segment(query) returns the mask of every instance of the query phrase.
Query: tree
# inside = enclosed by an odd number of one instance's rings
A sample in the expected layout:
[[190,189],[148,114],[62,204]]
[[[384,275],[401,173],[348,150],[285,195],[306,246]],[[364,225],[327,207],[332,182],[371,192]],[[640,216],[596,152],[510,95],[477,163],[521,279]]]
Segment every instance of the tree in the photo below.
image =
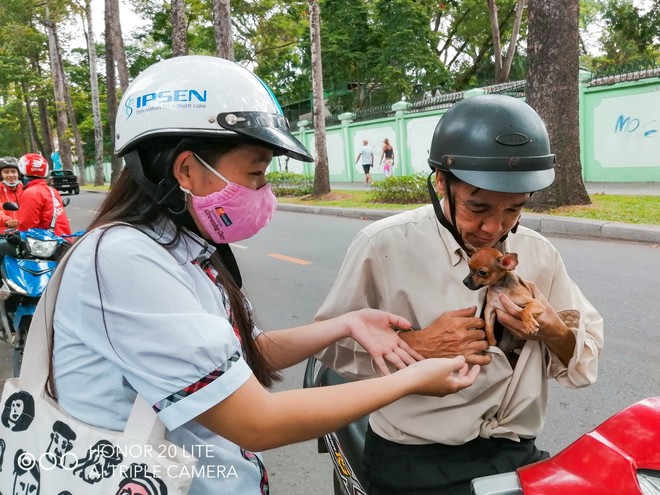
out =
[[172,51],[174,56],[188,55],[187,32],[187,25],[184,0],[171,0],[171,7],[172,31]]
[[60,61],[59,46],[57,42],[56,29],[56,23],[51,19],[49,6],[46,6],[46,14],[44,22],[48,36],[48,44],[50,57],[51,73],[53,83],[54,99],[56,111],[56,116],[59,150],[63,166],[66,170],[72,170],[71,152],[68,137],[68,120],[66,104],[65,87],[63,76],[63,72]]
[[119,11],[119,0],[105,0],[105,15],[106,44],[110,40],[113,57],[110,62],[116,65],[121,91],[125,91],[129,84],[129,78],[124,43],[122,33]]
[[[86,33],[89,65],[90,69],[90,78],[92,109],[94,124],[95,176],[94,186],[102,186],[105,182],[103,166],[103,129],[101,120],[97,62],[96,50],[93,26],[91,0],[85,0],[84,10],[86,15],[86,25],[87,29]],[[81,184],[84,185],[84,179],[85,163],[79,163]]]
[[218,57],[223,58],[234,61],[234,51],[232,33],[231,11],[230,0],[213,0],[213,20],[216,44],[216,53]]
[[[83,171],[85,162],[82,139],[77,120],[71,95],[70,84],[69,84],[62,54],[63,51],[60,42],[58,30],[53,30],[53,37],[56,47],[55,53],[59,59],[57,66],[60,73],[60,77],[63,82],[63,92],[66,108],[66,113],[73,137],[73,142],[75,147],[76,157]],[[84,184],[84,178],[81,173],[81,180]],[[83,28],[86,22],[83,19]],[[67,167],[66,163],[62,160],[65,167]],[[72,163],[69,168],[72,169]]]
[[120,86],[123,93],[128,86],[128,74],[120,21],[118,0],[105,0],[105,47],[107,94],[106,93],[108,127],[111,140],[111,175],[110,182],[112,187],[116,182],[122,169],[122,160],[113,153],[113,146],[115,135],[115,124],[118,103],[116,74],[119,73],[120,79]]
[[530,206],[536,210],[544,210],[564,205],[590,203],[581,175],[578,104],[579,41],[578,32],[578,19],[579,15],[578,0],[557,0],[551,3],[544,0],[530,0],[528,15],[528,66],[526,95],[527,101],[539,114],[546,124],[550,138],[551,147],[556,156],[556,178],[553,185],[532,195]]
[[313,107],[315,138],[316,160],[314,179],[314,196],[321,196],[330,192],[329,170],[325,131],[325,108],[323,86],[323,77],[321,51],[320,20],[320,12],[318,0],[309,0],[310,35],[311,39],[312,80],[313,92]]
[[495,83],[505,83],[508,79],[516,49],[516,45],[526,0],[517,0],[516,7],[511,36],[508,49],[504,59],[502,56],[502,44],[498,18],[498,8],[495,0],[487,0],[493,43],[493,52],[495,64]]

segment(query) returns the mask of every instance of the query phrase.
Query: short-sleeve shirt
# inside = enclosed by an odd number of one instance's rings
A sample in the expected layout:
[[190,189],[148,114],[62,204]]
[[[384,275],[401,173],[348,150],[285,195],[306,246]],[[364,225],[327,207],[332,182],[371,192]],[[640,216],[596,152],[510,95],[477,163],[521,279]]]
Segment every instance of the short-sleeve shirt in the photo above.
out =
[[[533,281],[576,337],[574,353],[566,367],[541,341],[526,340],[514,370],[503,351],[494,345],[488,349],[493,361],[482,368],[473,386],[444,397],[424,397],[416,395],[405,397],[371,414],[369,421],[374,432],[387,440],[403,444],[430,444],[461,445],[475,438],[505,438],[515,441],[538,436],[543,427],[548,396],[547,380],[553,378],[562,386],[569,388],[583,387],[595,382],[603,343],[603,319],[570,278],[559,253],[549,241],[536,232],[521,226],[497,247],[501,252],[518,252],[521,262],[515,270],[523,279]],[[448,230],[438,222],[432,204],[370,223],[357,234],[349,248],[334,284],[316,316],[316,320],[324,320],[364,307],[381,309],[405,317],[416,328],[426,328],[443,312],[476,306],[478,315],[482,313],[487,289],[469,290],[462,281],[469,272],[468,257]],[[379,375],[371,357],[358,343],[343,338],[319,353],[320,359],[328,366],[351,378],[368,378]]]
[[372,148],[368,146],[363,146],[360,151],[361,155],[361,163],[364,165],[372,165],[373,159],[373,148]]
[[[244,384],[252,374],[243,356],[240,343],[230,322],[224,291],[213,282],[203,268],[214,249],[197,236],[187,232],[174,247],[159,246],[173,237],[172,227],[168,225],[158,232],[119,225],[108,229],[101,238],[102,229],[91,233],[72,254],[63,276],[55,312],[54,373],[60,404],[68,414],[91,425],[114,430],[123,430],[137,392],[151,404],[168,430],[167,439],[185,448],[199,459],[190,495],[199,495],[212,493],[255,494],[267,493],[267,478],[260,455],[246,451],[195,422],[197,416],[223,400]],[[159,237],[158,243],[150,237]]]

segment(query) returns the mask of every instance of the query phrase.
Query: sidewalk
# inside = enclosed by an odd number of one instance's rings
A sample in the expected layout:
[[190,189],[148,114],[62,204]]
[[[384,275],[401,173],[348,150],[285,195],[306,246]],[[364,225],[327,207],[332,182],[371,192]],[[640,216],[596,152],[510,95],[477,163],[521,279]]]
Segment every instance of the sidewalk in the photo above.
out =
[[[521,224],[545,235],[557,234],[608,240],[628,241],[660,244],[660,226],[639,225],[616,222],[602,221],[529,213],[524,213],[521,219]],[[400,212],[395,210],[377,210],[311,206],[287,204],[278,204],[278,209],[282,211],[289,211],[332,215],[369,220],[375,220],[387,217]],[[643,182],[645,183],[585,183],[588,194],[647,195],[660,196],[660,183]],[[354,189],[365,190],[369,189],[362,183],[342,183],[331,183],[331,189]]]

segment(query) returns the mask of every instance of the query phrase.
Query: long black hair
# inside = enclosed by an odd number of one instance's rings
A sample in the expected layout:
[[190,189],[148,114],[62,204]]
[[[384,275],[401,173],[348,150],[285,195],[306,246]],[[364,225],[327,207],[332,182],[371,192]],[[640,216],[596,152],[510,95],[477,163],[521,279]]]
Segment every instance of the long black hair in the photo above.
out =
[[[172,166],[175,159],[182,151],[189,150],[193,151],[209,163],[213,164],[225,154],[239,146],[250,143],[245,140],[215,140],[195,138],[158,138],[142,144],[139,154],[145,177],[153,184],[158,184],[158,194],[162,197],[167,196],[167,200],[160,203],[148,193],[128,167],[122,170],[115,185],[111,189],[91,223],[89,229],[102,227],[115,222],[128,223],[135,227],[155,225],[168,218],[175,227],[174,239],[159,244],[170,250],[190,231],[200,234],[194,222],[185,208],[185,198],[172,174]],[[234,323],[239,331],[246,361],[261,384],[268,387],[281,377],[261,352],[253,337],[254,319],[249,305],[236,280],[236,274],[233,275],[216,251],[210,259],[218,273],[218,282],[225,290],[228,297]],[[100,236],[96,248],[97,283],[101,295],[97,260],[99,245],[108,228]]]

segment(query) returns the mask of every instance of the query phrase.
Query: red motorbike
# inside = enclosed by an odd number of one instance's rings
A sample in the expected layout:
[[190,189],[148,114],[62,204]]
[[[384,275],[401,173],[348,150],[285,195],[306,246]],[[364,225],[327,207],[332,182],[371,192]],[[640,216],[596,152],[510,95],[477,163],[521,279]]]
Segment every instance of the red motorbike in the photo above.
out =
[[[472,481],[472,491],[474,495],[660,495],[660,397],[652,397],[641,401],[619,412],[551,458],[520,468],[513,472],[478,478]],[[368,418],[362,418],[348,426],[319,440],[319,452],[329,453],[334,465],[334,495],[367,495],[362,483],[362,451]],[[304,380],[304,387],[326,386],[346,382],[339,375],[311,358],[308,362]]]

